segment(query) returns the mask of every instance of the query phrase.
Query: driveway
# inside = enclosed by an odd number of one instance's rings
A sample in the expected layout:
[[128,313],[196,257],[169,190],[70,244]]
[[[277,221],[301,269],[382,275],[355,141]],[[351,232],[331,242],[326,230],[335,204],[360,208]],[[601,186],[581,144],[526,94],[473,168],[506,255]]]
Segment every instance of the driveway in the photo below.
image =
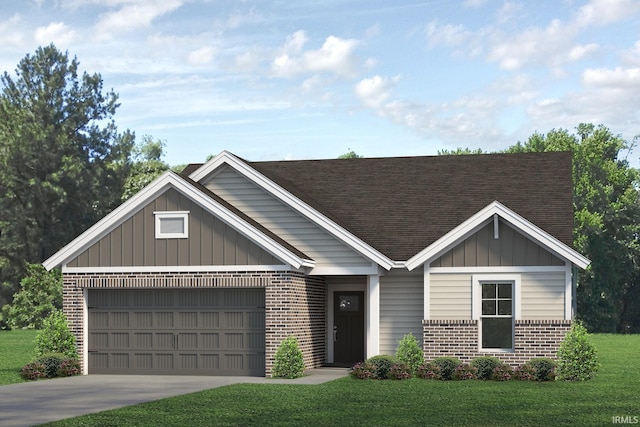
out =
[[321,384],[347,375],[347,369],[323,368],[309,371],[307,376],[293,380],[268,379],[256,377],[213,377],[179,376],[90,375],[0,386],[0,426],[5,427],[30,426],[77,416],[131,405],[238,383],[291,384]]

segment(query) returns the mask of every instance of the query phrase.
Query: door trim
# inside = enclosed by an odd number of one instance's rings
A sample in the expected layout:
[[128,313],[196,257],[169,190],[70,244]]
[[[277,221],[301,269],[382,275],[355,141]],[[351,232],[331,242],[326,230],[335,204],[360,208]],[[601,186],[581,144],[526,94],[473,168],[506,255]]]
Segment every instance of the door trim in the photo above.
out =
[[[363,283],[339,283],[336,279],[336,283],[330,283],[326,286],[328,290],[326,303],[327,307],[327,326],[326,335],[327,349],[326,360],[328,364],[334,364],[334,359],[333,328],[334,326],[334,292],[355,291],[360,291],[365,292],[364,296],[365,312],[365,328],[366,328],[368,312],[368,300],[366,290],[366,275],[362,279]],[[365,351],[367,348],[367,334],[365,329],[364,334],[364,339]],[[346,281],[354,279],[350,277],[347,277]]]

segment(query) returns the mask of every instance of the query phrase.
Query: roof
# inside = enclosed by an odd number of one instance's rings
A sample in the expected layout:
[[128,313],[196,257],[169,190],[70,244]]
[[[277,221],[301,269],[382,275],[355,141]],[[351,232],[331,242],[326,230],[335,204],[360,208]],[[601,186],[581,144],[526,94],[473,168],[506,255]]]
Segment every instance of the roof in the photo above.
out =
[[[393,260],[408,260],[493,202],[499,202],[569,247],[573,243],[572,166],[571,154],[567,152],[527,153],[376,158],[257,162],[244,161],[251,167],[357,237]],[[188,165],[186,172],[194,172],[200,165]]]

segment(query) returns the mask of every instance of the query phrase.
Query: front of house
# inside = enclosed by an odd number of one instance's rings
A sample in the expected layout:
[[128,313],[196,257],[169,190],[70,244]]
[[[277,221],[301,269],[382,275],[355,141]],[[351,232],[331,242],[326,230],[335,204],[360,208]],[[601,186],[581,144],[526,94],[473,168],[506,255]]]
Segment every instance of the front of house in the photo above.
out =
[[64,310],[78,342],[84,373],[143,374],[270,375],[274,353],[285,336],[297,337],[308,368],[327,365],[348,366],[376,354],[394,354],[398,341],[409,332],[422,342],[426,359],[449,354],[465,361],[479,355],[494,355],[514,365],[536,357],[553,357],[571,323],[575,293],[575,268],[585,268],[589,261],[571,248],[573,219],[572,208],[571,157],[569,153],[546,153],[266,162],[249,162],[225,151],[203,165],[191,165],[181,174],[167,172],[43,263],[47,269],[62,267],[64,282]]

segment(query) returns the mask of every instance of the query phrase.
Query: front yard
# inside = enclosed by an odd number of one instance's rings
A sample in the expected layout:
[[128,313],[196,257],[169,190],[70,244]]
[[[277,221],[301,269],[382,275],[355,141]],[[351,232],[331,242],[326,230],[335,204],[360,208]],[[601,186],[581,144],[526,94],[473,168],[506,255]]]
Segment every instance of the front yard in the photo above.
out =
[[0,331],[0,385],[3,385],[23,382],[19,374],[20,369],[34,357],[35,353],[35,345],[34,341],[38,331],[32,330],[15,330],[13,331]]

